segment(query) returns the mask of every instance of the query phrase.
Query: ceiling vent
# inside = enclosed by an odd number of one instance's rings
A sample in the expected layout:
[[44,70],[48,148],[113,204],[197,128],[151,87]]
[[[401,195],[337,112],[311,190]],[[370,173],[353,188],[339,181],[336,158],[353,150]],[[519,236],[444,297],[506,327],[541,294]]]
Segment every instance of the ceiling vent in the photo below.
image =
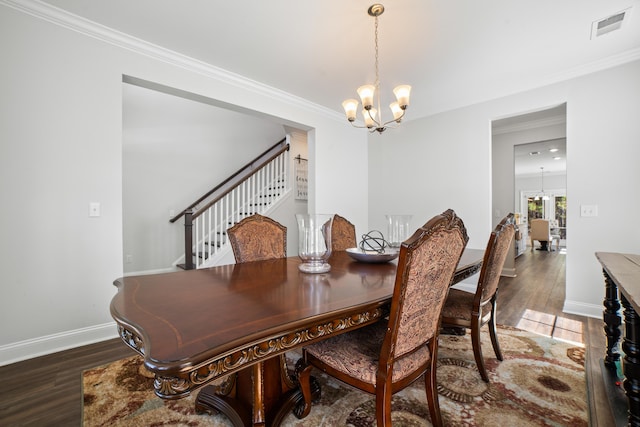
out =
[[623,21],[627,18],[630,11],[630,8],[623,11],[617,13],[608,17],[599,20],[592,23],[591,38],[592,40],[603,35],[619,29],[622,27]]

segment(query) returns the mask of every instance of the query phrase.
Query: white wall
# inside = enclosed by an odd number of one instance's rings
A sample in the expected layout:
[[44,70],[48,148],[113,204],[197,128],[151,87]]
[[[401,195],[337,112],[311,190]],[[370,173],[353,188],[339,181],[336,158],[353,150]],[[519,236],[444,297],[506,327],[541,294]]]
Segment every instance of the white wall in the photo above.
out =
[[414,215],[409,227],[414,229],[424,224],[433,216],[451,207],[463,220],[470,236],[468,247],[482,249],[486,244],[483,233],[491,227],[491,203],[489,191],[491,179],[490,148],[491,127],[490,120],[482,113],[482,109],[473,107],[406,122],[396,130],[389,130],[380,136],[374,135],[370,136],[369,159],[370,187],[369,222],[372,228],[386,232],[385,214],[392,213]]
[[[342,212],[366,229],[367,213],[367,164],[359,159],[366,157],[366,135],[354,133],[340,115],[295,97],[162,50],[130,46],[101,29],[90,37],[80,32],[86,23],[70,18],[70,30],[63,16],[54,24],[2,5],[0,9],[0,50],[3,54],[3,65],[0,69],[0,87],[2,111],[0,115],[0,191],[4,208],[0,214],[0,261],[3,297],[0,302],[0,365],[117,335],[108,305],[116,291],[111,282],[123,275],[122,172],[122,80],[125,75],[194,93],[267,116],[285,125],[312,131],[309,154],[315,185],[310,188],[310,205],[326,212]],[[102,212],[99,218],[88,218],[89,202],[101,202]],[[343,196],[333,197],[349,182],[349,202],[342,206]]]
[[[640,179],[640,169],[637,165],[640,157],[640,121],[637,116],[640,111],[640,60],[626,65],[577,79],[569,86],[567,112],[567,197],[570,202],[567,222],[571,224],[567,260],[567,299],[565,307],[572,311],[588,310],[596,317],[601,315],[601,304],[604,296],[601,266],[595,260],[594,251],[605,251],[640,254],[640,228],[636,226],[636,215],[640,210],[640,200],[637,196]],[[582,204],[598,206],[598,217],[580,217],[580,208]]]
[[285,137],[285,127],[268,119],[241,113],[131,84],[123,83],[123,223],[124,273],[171,270],[174,262],[184,255],[184,219],[170,223],[169,218],[178,213],[265,150]]
[[[471,238],[468,247],[483,249],[492,227],[491,148],[491,120],[539,110],[567,102],[567,196],[570,201],[567,222],[572,226],[567,248],[565,311],[597,317],[601,316],[604,291],[601,269],[594,255],[596,251],[640,253],[640,228],[635,226],[635,214],[640,211],[640,199],[635,196],[640,177],[637,161],[640,156],[640,122],[637,115],[640,110],[640,60],[557,84],[405,123],[402,128],[384,135],[385,143],[378,143],[375,136],[371,137],[369,162],[370,176],[370,225],[377,226],[390,209],[415,214],[414,227],[445,208],[453,208],[464,220]],[[599,217],[581,218],[579,214],[581,204],[598,204]]]

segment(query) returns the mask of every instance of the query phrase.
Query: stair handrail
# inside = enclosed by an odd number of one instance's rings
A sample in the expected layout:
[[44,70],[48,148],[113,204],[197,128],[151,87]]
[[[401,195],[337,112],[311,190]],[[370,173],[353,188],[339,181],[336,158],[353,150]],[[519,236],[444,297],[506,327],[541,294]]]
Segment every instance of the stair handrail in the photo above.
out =
[[[248,169],[253,169],[252,173],[247,174],[246,178],[256,173],[277,156],[290,149],[287,139],[284,138],[257,156],[219,184],[192,203],[177,215],[170,219],[170,223],[174,223],[187,213],[191,213],[194,220],[212,205],[231,191],[234,187],[232,186],[228,188],[201,208],[196,212],[192,212],[197,205],[228,184]],[[256,168],[254,164],[273,151],[273,153],[268,159],[263,160]]]
[[[245,175],[241,176],[238,174],[232,178],[240,178],[238,182],[245,180],[258,173],[262,169],[268,165],[271,161],[275,159],[284,152],[289,151],[289,146],[288,144],[280,150],[274,152],[270,157],[264,159],[264,161]],[[205,212],[212,206],[236,188],[238,183],[230,185],[230,187],[220,193],[219,195],[212,199],[198,210],[192,214],[192,218],[194,219],[198,217]],[[231,181],[229,180],[225,183],[229,184]]]

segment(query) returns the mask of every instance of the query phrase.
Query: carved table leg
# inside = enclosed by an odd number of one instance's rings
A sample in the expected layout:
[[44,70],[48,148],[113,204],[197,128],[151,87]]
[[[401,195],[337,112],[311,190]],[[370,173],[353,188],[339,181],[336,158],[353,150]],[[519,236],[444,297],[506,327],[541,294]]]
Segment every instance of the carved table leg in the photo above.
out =
[[605,282],[605,293],[603,317],[607,347],[604,359],[604,365],[609,369],[613,371],[617,369],[616,365],[619,361],[620,357],[618,350],[618,344],[621,333],[620,329],[621,319],[618,313],[620,306],[617,287],[605,271],[603,271]]
[[640,318],[623,294],[621,299],[624,310],[625,332],[622,347],[624,353],[623,364],[623,372],[625,377],[623,384],[629,403],[629,415],[628,424],[635,427],[640,426]]
[[235,398],[235,391],[237,374],[230,374],[224,383],[218,386],[210,385],[204,387],[199,393],[196,399],[195,406],[196,413],[202,413],[215,414],[220,412],[227,416],[235,427],[243,427],[250,424],[251,416],[250,409],[245,406],[243,402]]
[[[215,413],[220,412],[226,415],[235,427],[254,426],[252,427],[278,426],[293,407],[304,400],[298,387],[297,380],[289,375],[284,356],[270,358],[242,370],[238,372],[233,387],[207,386],[202,389],[198,395],[195,406],[197,412]],[[319,384],[312,382],[312,392],[314,396],[319,396]]]

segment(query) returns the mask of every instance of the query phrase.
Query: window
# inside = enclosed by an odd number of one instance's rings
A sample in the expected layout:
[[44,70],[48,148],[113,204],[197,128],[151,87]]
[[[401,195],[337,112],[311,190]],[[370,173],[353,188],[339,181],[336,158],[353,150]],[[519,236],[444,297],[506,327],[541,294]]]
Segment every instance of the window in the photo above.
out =
[[562,240],[566,239],[566,216],[567,204],[566,195],[557,195],[553,197],[554,209],[554,219],[557,223],[559,233]]

